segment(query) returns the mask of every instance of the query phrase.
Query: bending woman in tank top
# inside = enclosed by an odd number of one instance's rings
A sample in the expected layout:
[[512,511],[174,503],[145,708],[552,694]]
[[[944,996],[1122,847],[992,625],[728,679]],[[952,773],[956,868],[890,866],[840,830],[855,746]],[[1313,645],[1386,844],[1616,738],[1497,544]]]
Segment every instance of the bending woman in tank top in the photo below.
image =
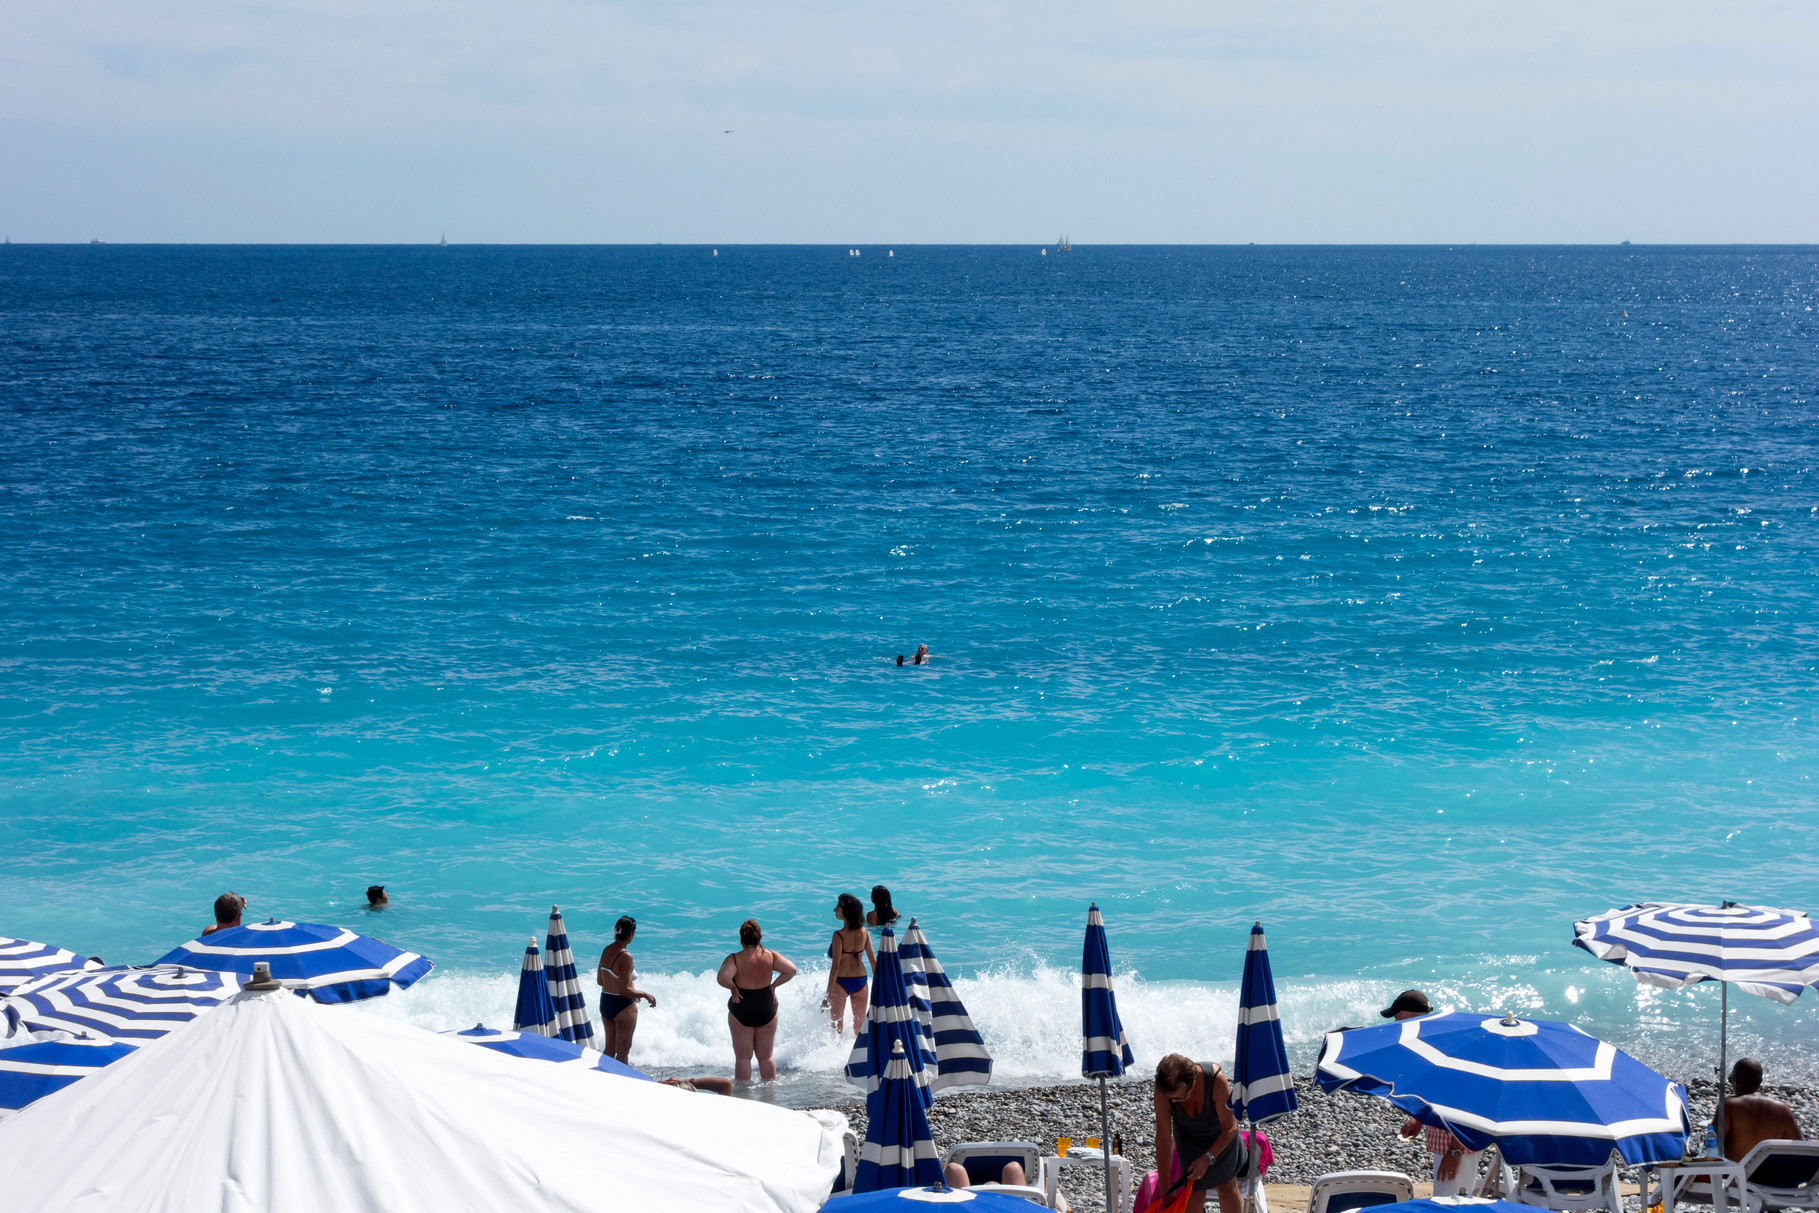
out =
[[1192,1177],[1195,1192],[1216,1191],[1221,1213],[1240,1213],[1242,1199],[1237,1179],[1243,1154],[1237,1125],[1229,1107],[1231,1093],[1228,1081],[1217,1063],[1196,1063],[1179,1054],[1169,1054],[1158,1065],[1154,1087],[1157,1172],[1165,1184],[1171,1182],[1171,1160],[1178,1160],[1181,1173]]
[[875,971],[876,958],[866,925],[863,905],[851,893],[841,893],[834,912],[844,925],[834,932],[827,953],[831,963],[827,995],[823,1005],[830,1008],[833,1028],[837,1034],[843,1034],[843,1008],[850,998],[855,1034],[865,1018],[868,999],[868,964]]
[[748,919],[740,926],[741,951],[726,956],[717,975],[717,983],[730,991],[728,1024],[734,1047],[736,1081],[750,1081],[752,1056],[757,1057],[762,1082],[774,1081],[776,1069],[772,1056],[778,1010],[775,989],[796,976],[796,967],[779,953],[761,946],[762,931],[756,920]]
[[627,1062],[638,1018],[637,1001],[643,998],[655,1009],[655,997],[635,988],[635,972],[633,958],[626,949],[635,934],[636,920],[630,916],[622,916],[615,925],[615,940],[603,950],[597,972],[597,981],[601,988],[600,1009],[603,1025],[602,1052],[622,1062]]

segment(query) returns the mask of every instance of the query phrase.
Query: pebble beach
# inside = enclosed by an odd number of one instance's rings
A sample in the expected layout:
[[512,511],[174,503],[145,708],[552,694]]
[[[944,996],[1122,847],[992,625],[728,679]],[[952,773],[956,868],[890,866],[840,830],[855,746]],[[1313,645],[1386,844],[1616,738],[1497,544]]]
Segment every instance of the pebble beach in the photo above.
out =
[[[1275,1157],[1265,1179],[1272,1185],[1310,1185],[1319,1175],[1342,1170],[1379,1169],[1404,1172],[1419,1181],[1425,1178],[1427,1159],[1418,1145],[1397,1135],[1405,1116],[1383,1100],[1348,1094],[1326,1095],[1310,1078],[1296,1079],[1300,1111],[1266,1128]],[[1073,1083],[1013,1090],[944,1093],[936,1099],[929,1118],[935,1142],[941,1151],[960,1142],[1003,1140],[1034,1141],[1051,1154],[1058,1136],[1069,1136],[1078,1144],[1100,1135],[1099,1087]],[[1122,1135],[1125,1154],[1139,1177],[1155,1167],[1152,1083],[1145,1079],[1107,1084],[1107,1099],[1112,1131]],[[1063,1191],[1074,1208],[1102,1207],[1103,1191],[1097,1170],[1075,1166],[1064,1173]],[[1819,1092],[1809,1088],[1767,1086],[1765,1092],[1789,1104],[1809,1134],[1819,1130]],[[1692,1144],[1696,1150],[1715,1107],[1715,1084],[1697,1081],[1688,1088],[1694,1128]],[[863,1101],[829,1105],[848,1117],[862,1139],[867,1119]]]

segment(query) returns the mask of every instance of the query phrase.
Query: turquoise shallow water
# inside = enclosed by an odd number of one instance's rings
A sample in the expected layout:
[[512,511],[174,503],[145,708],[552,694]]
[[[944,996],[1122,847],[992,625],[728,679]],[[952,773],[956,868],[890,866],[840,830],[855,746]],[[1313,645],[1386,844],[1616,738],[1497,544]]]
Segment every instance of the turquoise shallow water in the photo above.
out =
[[[1078,1065],[1071,968],[1090,899],[1104,907],[1140,1053],[1227,1048],[1247,927],[1264,921],[1298,1049],[1413,983],[1465,1004],[1566,1016],[1690,1077],[1712,1043],[1717,991],[1652,996],[1570,946],[1572,919],[1636,899],[1742,900],[1816,909],[1813,803],[1819,254],[1810,249],[1081,249],[1063,258],[1008,248],[710,249],[9,248],[0,270],[0,930],[123,960],[150,959],[200,927],[222,888],[245,892],[255,913],[356,924],[436,959],[439,975],[379,1010],[441,1027],[498,1017],[523,943],[557,901],[590,956],[621,912],[639,917],[638,962],[670,995],[640,1031],[645,1064],[724,1067],[721,1011],[705,977],[750,913],[787,954],[820,956],[836,892],[887,882],[967,988],[1009,1077],[1063,1076]],[[1736,1033],[1782,1072],[1818,1077],[1819,997],[1789,1008],[1740,997]],[[837,1063],[805,980],[785,1012],[784,1064],[805,1084]],[[369,921],[359,890],[383,880],[397,904]],[[931,665],[895,667],[925,641]]]

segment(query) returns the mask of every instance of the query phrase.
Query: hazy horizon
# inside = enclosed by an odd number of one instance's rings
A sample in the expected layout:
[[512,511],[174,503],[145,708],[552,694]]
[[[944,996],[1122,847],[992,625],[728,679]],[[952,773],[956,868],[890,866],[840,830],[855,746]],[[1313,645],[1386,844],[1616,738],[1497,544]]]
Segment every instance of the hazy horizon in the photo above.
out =
[[613,0],[533,0],[510,11],[450,0],[403,5],[19,0],[0,12],[0,231],[18,242],[397,243],[622,243],[1041,244],[1065,231],[1081,244],[1781,244],[1819,241],[1818,97],[1809,66],[1819,55],[1819,8],[1792,3],[1745,3],[1718,13],[1686,3],[1465,9],[1426,2],[1190,5],[1164,0],[1115,6],[924,3],[885,12],[813,0],[754,9],[711,0],[642,7]]

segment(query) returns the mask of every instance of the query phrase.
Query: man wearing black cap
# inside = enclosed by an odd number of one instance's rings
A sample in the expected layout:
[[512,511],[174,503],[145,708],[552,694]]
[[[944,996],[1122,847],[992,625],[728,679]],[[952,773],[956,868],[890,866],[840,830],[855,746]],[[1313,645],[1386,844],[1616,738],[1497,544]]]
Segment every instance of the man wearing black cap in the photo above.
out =
[[[1442,1127],[1426,1125],[1411,1116],[1400,1129],[1401,1137],[1412,1138],[1421,1133],[1426,1150],[1435,1155],[1433,1175],[1435,1197],[1473,1194],[1477,1184],[1481,1151],[1470,1151],[1449,1131]],[[1380,1012],[1381,1017],[1401,1021],[1431,1014],[1433,1009],[1426,995],[1418,989],[1408,989],[1399,994],[1391,1004]]]

